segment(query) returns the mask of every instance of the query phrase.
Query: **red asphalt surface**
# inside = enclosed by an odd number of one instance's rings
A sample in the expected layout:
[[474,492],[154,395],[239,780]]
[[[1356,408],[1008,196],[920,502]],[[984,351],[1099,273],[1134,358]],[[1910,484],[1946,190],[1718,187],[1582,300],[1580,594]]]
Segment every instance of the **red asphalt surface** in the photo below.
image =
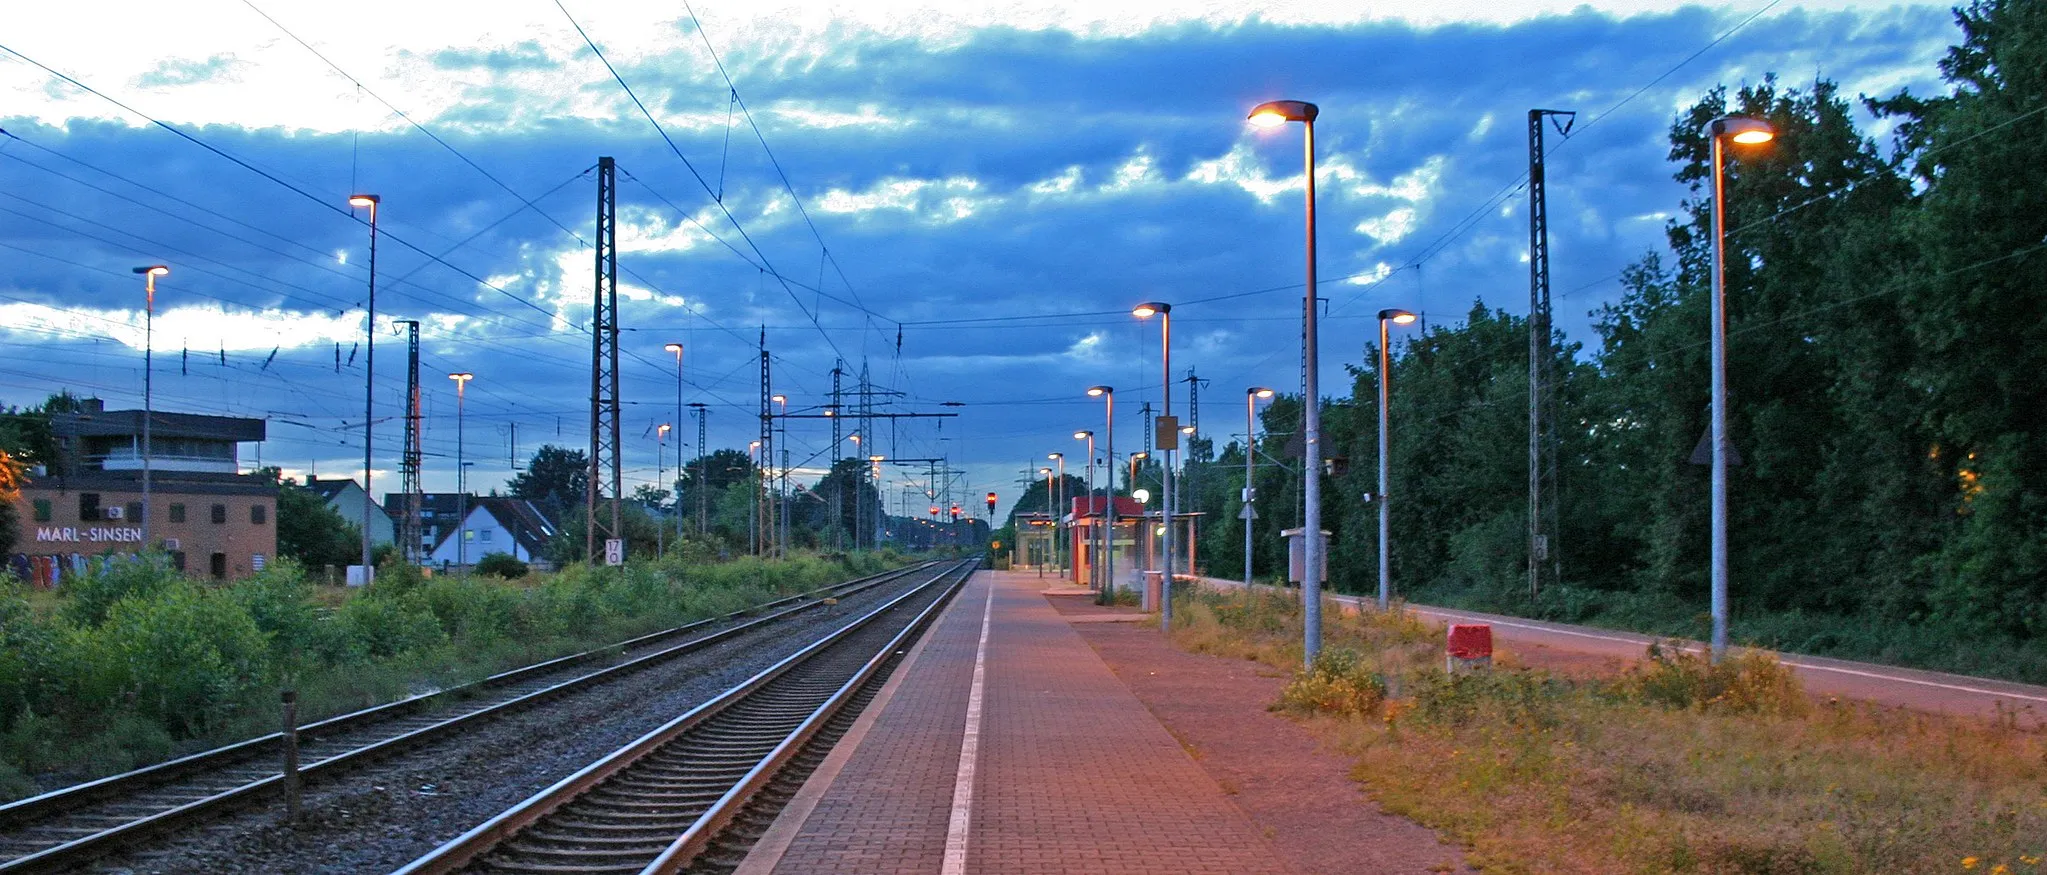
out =
[[[1992,718],[2012,712],[2021,726],[2047,727],[2047,687],[1991,679],[1789,653],[1775,653],[1782,663],[1791,668],[1809,694],[1859,700],[1928,712]],[[1613,630],[1412,604],[1405,605],[1411,614],[1442,623],[1483,623],[1491,626],[1495,647],[1511,650],[1532,664],[1543,664],[1547,653],[1623,663],[1642,659],[1649,644],[1672,639]],[[1352,609],[1372,606],[1372,599],[1352,596],[1327,596],[1328,600]],[[1204,577],[1207,584],[1225,588],[1242,587],[1239,582]],[[1693,652],[1705,652],[1703,643],[1685,641],[1680,644]]]

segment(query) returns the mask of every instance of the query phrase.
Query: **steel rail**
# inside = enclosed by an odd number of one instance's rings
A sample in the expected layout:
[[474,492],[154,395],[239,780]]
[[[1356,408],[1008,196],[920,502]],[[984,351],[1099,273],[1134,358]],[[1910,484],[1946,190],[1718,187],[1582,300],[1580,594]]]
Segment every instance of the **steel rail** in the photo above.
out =
[[[531,840],[527,853],[580,854],[596,858],[585,865],[560,861],[530,864],[529,871],[647,872],[677,871],[705,849],[820,727],[936,616],[980,562],[978,558],[963,561],[936,576],[930,584],[896,598],[483,823],[405,866],[393,875],[444,875],[481,864],[490,871],[522,872],[521,863],[498,858],[517,841]],[[746,721],[759,711],[788,713],[787,702],[762,702],[777,693],[776,681],[789,680],[788,686],[815,685],[815,680],[792,674],[825,656],[844,656],[833,648],[934,587],[941,592],[845,679],[809,695],[793,730],[780,731],[772,740],[752,743],[731,738],[747,733]],[[635,770],[704,782],[701,774],[741,768],[741,774],[713,789],[643,788],[649,779]],[[706,806],[665,839],[630,835],[660,827],[652,821],[686,816],[691,805]],[[573,814],[573,806],[587,802],[626,809],[609,823],[590,813]]]
[[[483,720],[511,713],[658,663],[686,655],[829,603],[832,598],[859,593],[932,568],[936,563],[925,563],[850,580],[599,648],[502,672],[469,684],[415,696],[307,724],[298,731],[306,765],[299,770],[302,781],[318,778],[463,730]],[[262,758],[280,753],[283,733],[272,733],[140,769],[92,781],[0,806],[0,843],[36,848],[0,862],[0,874],[57,871],[118,850],[127,841],[212,817],[285,788],[280,769]],[[549,676],[593,662],[603,661],[753,615],[754,619],[567,679],[551,680]],[[472,703],[479,694],[511,695],[456,714],[431,713],[446,702]],[[383,727],[398,730],[365,743],[352,743],[336,737]],[[85,812],[89,826],[64,826],[61,821],[97,805],[110,810],[106,813]],[[20,838],[39,829],[56,838]],[[152,804],[139,798],[145,793],[168,798]]]

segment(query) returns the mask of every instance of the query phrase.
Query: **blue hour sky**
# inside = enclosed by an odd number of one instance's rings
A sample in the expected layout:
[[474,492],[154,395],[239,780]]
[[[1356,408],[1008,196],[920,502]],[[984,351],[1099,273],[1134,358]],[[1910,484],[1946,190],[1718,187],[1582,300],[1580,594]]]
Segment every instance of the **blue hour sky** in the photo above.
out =
[[[1245,386],[1297,387],[1302,231],[1300,128],[1248,128],[1247,108],[1280,97],[1318,102],[1324,391],[1342,392],[1384,306],[1453,322],[1476,301],[1526,311],[1525,112],[1535,106],[1579,111],[1569,138],[1550,137],[1551,252],[1559,327],[1590,344],[1589,312],[1617,296],[1620,269],[1654,249],[1686,190],[1671,179],[1666,132],[1675,113],[1716,85],[1833,78],[1847,95],[1938,91],[1936,62],[1956,35],[1945,7],[1862,2],[1285,4],[1040,2],[984,5],[554,1],[318,4],[275,1],[83,2],[10,8],[0,47],[0,331],[0,403],[29,404],[60,388],[140,407],[144,316],[136,265],[162,262],[153,344],[159,409],[268,417],[261,461],[296,475],[360,475],[369,234],[350,192],[380,194],[375,392],[376,492],[395,487],[405,360],[391,320],[421,322],[428,489],[452,489],[457,422],[451,371],[474,372],[462,421],[474,487],[500,483],[539,443],[587,444],[596,158],[615,156],[619,170],[621,363],[628,484],[655,478],[654,424],[676,420],[673,342],[685,343],[683,400],[709,404],[710,447],[743,447],[756,427],[761,331],[792,412],[825,406],[836,359],[850,392],[864,368],[889,411],[960,412],[958,419],[879,422],[867,445],[896,458],[947,456],[967,471],[966,493],[1000,492],[1005,513],[1025,465],[1080,448],[1069,435],[1103,420],[1087,385],[1115,384],[1124,451],[1140,441],[1138,407],[1160,399],[1157,329],[1126,314],[1140,300],[1176,301],[1173,365],[1206,378],[1202,428],[1223,445],[1240,434]],[[791,462],[814,473],[831,454],[824,421],[790,422]],[[911,476],[890,474],[890,505]]]

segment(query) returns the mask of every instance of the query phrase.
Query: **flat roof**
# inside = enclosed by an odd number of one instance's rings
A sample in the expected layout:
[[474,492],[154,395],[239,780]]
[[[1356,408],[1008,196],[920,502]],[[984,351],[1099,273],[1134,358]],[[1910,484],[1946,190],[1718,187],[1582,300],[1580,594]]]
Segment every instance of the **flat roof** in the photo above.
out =
[[[261,419],[154,411],[149,418],[153,438],[209,439],[240,442],[266,440],[267,422]],[[59,437],[132,436],[141,434],[144,414],[142,410],[114,410],[89,413],[60,413],[51,415],[52,432]]]

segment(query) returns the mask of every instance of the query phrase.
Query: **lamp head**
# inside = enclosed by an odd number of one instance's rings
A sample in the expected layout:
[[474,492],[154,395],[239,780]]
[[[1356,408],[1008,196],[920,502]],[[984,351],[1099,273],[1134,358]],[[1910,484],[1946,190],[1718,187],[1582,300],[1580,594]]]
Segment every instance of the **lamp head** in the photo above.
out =
[[1089,430],[1082,430],[1074,432],[1073,436],[1075,440],[1082,440],[1091,439],[1093,436],[1093,432]]
[[1715,138],[1724,136],[1737,144],[1754,145],[1771,141],[1775,135],[1774,130],[1768,123],[1758,119],[1728,116],[1714,119],[1706,125],[1705,133],[1710,137]]
[[1053,460],[1059,460],[1063,459],[1063,453],[1057,452],[1053,452],[1048,454],[1047,458]]
[[878,463],[884,461],[885,457],[881,455],[871,455],[868,457],[870,462]]
[[1395,308],[1388,308],[1380,311],[1378,317],[1381,321],[1389,321],[1395,324],[1403,325],[1410,324],[1416,321],[1418,317],[1413,312]]
[[468,372],[459,372],[448,374],[449,379],[456,381],[459,385],[473,379],[474,375]]
[[1149,490],[1140,488],[1132,491],[1131,497],[1141,505],[1147,503],[1150,497]]
[[165,265],[155,265],[136,267],[132,269],[133,273],[150,277],[160,277],[168,274],[171,270]]
[[380,196],[373,194],[354,194],[349,197],[348,202],[352,207],[362,208],[363,207],[371,207],[380,203]]
[[788,399],[787,399],[786,395],[776,394],[777,395],[772,395],[770,400],[777,403],[786,404]]
[[1273,397],[1275,393],[1273,389],[1262,387],[1254,387],[1247,389],[1247,394],[1260,399],[1268,399]]
[[1049,467],[1043,467],[1038,470],[1039,474],[1050,476],[1053,472],[1053,469]]
[[1170,314],[1171,304],[1160,302],[1144,302],[1133,308],[1132,314],[1140,318],[1148,318],[1154,315]]
[[1149,451],[1138,451],[1130,454],[1130,458],[1134,461],[1148,458],[1150,454]]
[[659,435],[664,436],[672,429],[672,425],[668,423],[660,423],[657,429]]
[[664,345],[664,351],[678,354],[682,353],[684,348],[682,344],[676,343],[669,343]]
[[1105,385],[1098,385],[1089,388],[1086,393],[1089,397],[1099,397],[1113,395],[1113,388]]
[[1319,116],[1319,109],[1315,104],[1296,100],[1279,100],[1263,103],[1253,108],[1247,120],[1255,126],[1267,128],[1276,127],[1290,121],[1299,121],[1311,123]]
[[1179,431],[1183,434],[1192,436],[1197,432],[1194,426],[1189,425],[1180,427]]

